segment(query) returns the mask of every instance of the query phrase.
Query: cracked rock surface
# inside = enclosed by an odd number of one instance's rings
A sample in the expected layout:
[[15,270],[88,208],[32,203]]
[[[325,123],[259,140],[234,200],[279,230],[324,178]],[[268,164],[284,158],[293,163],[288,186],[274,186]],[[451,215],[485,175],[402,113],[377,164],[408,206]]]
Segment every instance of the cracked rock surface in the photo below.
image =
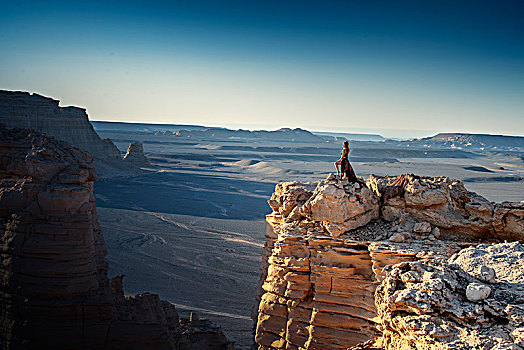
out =
[[[382,336],[377,341],[374,347],[392,350],[407,349],[524,349],[524,293],[522,259],[524,248],[519,242],[484,245],[463,249],[448,260],[438,259],[404,263],[392,266],[381,285],[376,289],[375,298]],[[479,279],[481,267],[488,263],[496,271],[496,277],[488,284]]]

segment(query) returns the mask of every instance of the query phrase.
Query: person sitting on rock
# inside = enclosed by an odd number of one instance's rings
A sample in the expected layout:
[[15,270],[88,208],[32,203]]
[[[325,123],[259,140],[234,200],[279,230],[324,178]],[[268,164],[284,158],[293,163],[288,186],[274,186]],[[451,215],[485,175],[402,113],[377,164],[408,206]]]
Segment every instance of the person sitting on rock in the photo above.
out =
[[[343,141],[343,148],[341,154],[341,158],[334,163],[337,170],[337,174],[341,174],[341,178],[347,178],[351,182],[358,182],[358,180],[351,165],[349,161],[349,151],[350,153],[349,145],[349,141]],[[340,165],[340,170],[338,169]]]

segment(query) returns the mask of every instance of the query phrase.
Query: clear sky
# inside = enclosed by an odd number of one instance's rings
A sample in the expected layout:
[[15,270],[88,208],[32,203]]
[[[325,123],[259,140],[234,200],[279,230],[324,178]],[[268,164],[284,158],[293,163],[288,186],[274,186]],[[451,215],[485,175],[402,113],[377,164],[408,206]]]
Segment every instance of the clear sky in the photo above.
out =
[[307,129],[346,132],[378,131],[387,136],[424,136],[442,131],[524,135],[524,1],[285,1],[196,1],[27,1],[9,0],[0,3],[0,89],[33,91],[60,100],[62,104],[86,107],[92,120],[170,123],[252,128],[302,127]]

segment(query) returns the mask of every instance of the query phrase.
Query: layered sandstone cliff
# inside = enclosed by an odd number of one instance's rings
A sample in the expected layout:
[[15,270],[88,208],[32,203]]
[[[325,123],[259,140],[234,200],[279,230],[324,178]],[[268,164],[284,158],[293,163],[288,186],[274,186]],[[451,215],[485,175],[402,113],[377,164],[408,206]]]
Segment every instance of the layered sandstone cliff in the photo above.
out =
[[99,173],[108,173],[115,170],[124,170],[129,169],[130,162],[122,162],[120,152],[110,139],[101,139],[90,123],[85,109],[76,107],[60,107],[58,100],[26,92],[17,92],[0,90],[0,124],[4,124],[8,128],[15,128],[32,129],[41,133],[54,137],[58,140],[65,141],[83,151],[90,153],[94,158],[94,163]]
[[231,347],[219,328],[204,320],[182,320],[172,305],[149,293],[125,297],[122,288],[122,276],[109,280],[107,276],[108,267],[103,258],[107,255],[102,233],[98,224],[93,192],[93,182],[96,178],[91,156],[67,144],[30,130],[10,129],[0,126],[0,349],[61,349],[111,348],[117,349],[226,349]]
[[[373,340],[383,339],[384,348],[403,349],[428,348],[416,346],[413,340],[430,329],[405,330],[394,317],[403,317],[406,312],[400,308],[386,309],[399,298],[390,296],[403,286],[392,281],[399,273],[388,272],[388,266],[403,263],[404,273],[411,262],[443,261],[461,250],[481,240],[522,240],[524,236],[524,204],[518,203],[495,204],[465,189],[461,182],[442,177],[424,178],[412,175],[397,177],[370,177],[366,183],[350,183],[330,175],[327,179],[314,183],[285,182],[278,184],[269,202],[273,212],[267,216],[267,230],[260,284],[258,309],[254,314],[256,329],[255,341],[261,349],[346,349]],[[485,317],[496,323],[500,313]],[[474,281],[457,279],[463,284]],[[373,342],[368,342],[368,348],[373,347]],[[422,272],[422,278],[429,278]],[[513,323],[521,322],[522,317]]]

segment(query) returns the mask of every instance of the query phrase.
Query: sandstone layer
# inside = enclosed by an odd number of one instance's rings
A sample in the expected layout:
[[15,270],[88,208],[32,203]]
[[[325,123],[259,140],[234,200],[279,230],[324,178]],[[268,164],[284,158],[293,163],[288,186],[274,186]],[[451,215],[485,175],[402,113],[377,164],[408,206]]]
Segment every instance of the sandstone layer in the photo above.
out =
[[109,173],[115,170],[127,170],[130,164],[123,163],[120,152],[110,139],[101,139],[90,123],[85,109],[71,106],[67,107],[61,107],[58,100],[26,92],[17,92],[0,90],[0,124],[4,124],[8,128],[14,128],[31,129],[60,140],[65,141],[83,151],[90,153],[94,158],[94,163],[99,173]]
[[366,183],[351,183],[331,175],[327,179],[314,183],[280,182],[268,203],[274,211],[267,216],[267,228],[258,299],[258,308],[253,314],[256,325],[255,341],[260,349],[345,349],[381,338],[383,330],[389,329],[384,311],[377,310],[378,301],[386,297],[375,297],[376,287],[390,283],[392,276],[387,274],[388,266],[421,261],[440,261],[481,240],[499,241],[505,239],[520,240],[524,239],[524,204],[518,203],[495,204],[465,189],[461,182],[442,177],[431,178],[408,175],[397,177],[370,177]]
[[232,349],[219,327],[194,317],[192,321],[179,318],[174,306],[155,295],[147,293],[125,297],[122,288],[122,276],[109,280],[107,276],[108,266],[104,259],[107,254],[102,233],[98,224],[92,184],[97,175],[91,164],[92,157],[65,142],[52,139],[33,131],[0,127],[0,306],[0,349],[75,349],[98,348],[125,349]]

